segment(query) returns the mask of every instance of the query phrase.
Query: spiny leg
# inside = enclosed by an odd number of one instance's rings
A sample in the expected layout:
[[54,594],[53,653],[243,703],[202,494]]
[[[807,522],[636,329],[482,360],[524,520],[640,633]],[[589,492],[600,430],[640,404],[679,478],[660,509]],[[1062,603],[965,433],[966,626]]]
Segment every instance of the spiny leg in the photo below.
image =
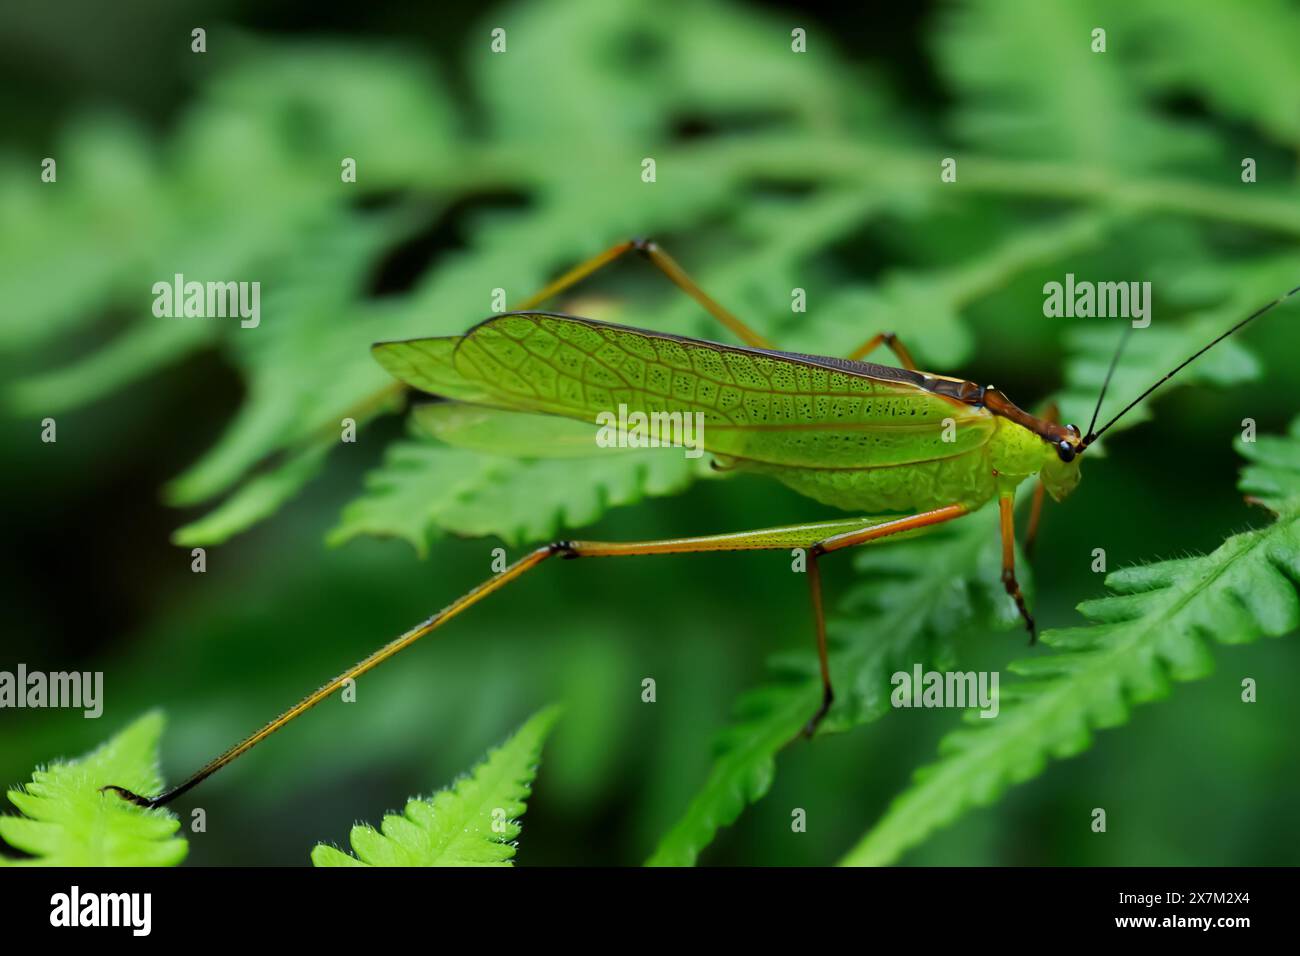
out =
[[917,366],[910,352],[898,337],[892,332],[882,332],[873,336],[848,355],[848,359],[856,361],[864,358],[878,347],[883,344],[893,353],[903,368],[909,370],[916,370]]
[[808,574],[811,592],[823,689],[823,703],[802,730],[803,736],[811,738],[833,704],[834,696],[829,667],[825,620],[818,560],[822,555],[872,542],[889,536],[922,529],[958,518],[968,513],[968,509],[962,504],[953,504],[929,511],[861,528],[847,530],[818,541],[808,552]]
[[815,548],[809,552],[806,571],[809,583],[822,686],[822,701],[818,709],[804,726],[800,734],[806,738],[811,738],[833,704],[834,692],[830,673],[824,608],[819,563],[820,554]]
[[[869,528],[876,519],[860,518],[797,524],[732,533],[637,542],[560,541],[536,549],[495,576],[483,582],[428,619],[409,630],[343,672],[206,765],[177,786],[155,797],[146,797],[114,784],[103,787],[138,805],[153,808],[170,803],[339,690],[347,681],[357,678],[420,640],[465,610],[556,554],[567,558],[606,557],[715,551],[809,548],[822,541]],[[824,631],[820,638],[825,669]]]
[[636,251],[646,258],[683,291],[697,301],[706,311],[748,345],[766,349],[776,348],[771,342],[748,326],[706,293],[700,287],[677,263],[653,241],[637,238],[619,243],[572,268],[534,295],[515,306],[514,311],[528,311],[569,288],[630,251]]
[[554,554],[556,545],[549,545],[531,552],[499,574],[478,585],[439,612],[407,631],[331,680],[252,734],[211,761],[180,784],[155,797],[148,798],[116,785],[105,786],[100,790],[110,790],[139,805],[151,808],[165,805],[199,784],[341,688],[349,680],[357,678],[411,645],[460,613]]
[[[955,504],[914,515],[886,521],[863,519],[800,525],[700,538],[669,539],[663,541],[626,543],[568,542],[575,552],[565,557],[604,557],[640,554],[659,554],[689,551],[803,547],[807,549],[807,572],[809,580],[823,692],[822,704],[803,729],[803,736],[811,737],[833,703],[834,695],[829,666],[825,619],[818,559],[825,554],[907,532],[915,531],[954,519],[968,513],[965,505]],[[816,534],[819,529],[827,533]]]
[[1001,540],[1002,544],[1002,579],[1005,590],[1013,598],[1030,634],[1031,645],[1037,642],[1037,631],[1035,622],[1029,611],[1015,573],[1014,506],[1014,495],[1005,492],[999,499]]

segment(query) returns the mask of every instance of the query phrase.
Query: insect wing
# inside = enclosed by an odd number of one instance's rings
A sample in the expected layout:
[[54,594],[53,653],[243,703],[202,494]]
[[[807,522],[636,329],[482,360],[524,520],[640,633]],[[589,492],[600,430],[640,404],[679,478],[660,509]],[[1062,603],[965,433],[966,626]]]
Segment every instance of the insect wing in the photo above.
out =
[[464,378],[453,364],[454,353],[461,340],[460,335],[375,343],[370,350],[378,363],[398,380],[420,391],[464,402],[491,403],[492,393],[480,383]]
[[461,337],[451,359],[462,380],[480,384],[490,395],[488,404],[561,415],[599,424],[602,416],[623,423],[633,414],[699,416],[705,449],[717,454],[775,464],[827,468],[881,467],[951,457],[986,443],[996,424],[986,411],[933,394],[908,381],[874,377],[854,370],[856,366],[766,350],[735,347],[545,313],[517,313],[486,320]]

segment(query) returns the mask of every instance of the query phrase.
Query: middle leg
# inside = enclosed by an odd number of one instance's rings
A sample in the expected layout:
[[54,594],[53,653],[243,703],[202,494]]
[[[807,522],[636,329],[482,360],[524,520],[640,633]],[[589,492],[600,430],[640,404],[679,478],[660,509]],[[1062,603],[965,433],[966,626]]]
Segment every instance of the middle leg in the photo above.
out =
[[889,348],[904,369],[916,371],[917,366],[910,352],[894,332],[882,332],[873,336],[848,355],[847,359],[856,361],[864,358],[882,344]]
[[654,241],[638,238],[618,243],[601,253],[575,266],[532,296],[514,306],[514,311],[528,311],[571,287],[629,252],[636,252],[646,259],[675,285],[701,305],[711,316],[748,345],[765,349],[776,348],[771,342],[748,326],[703,290],[679,264]]
[[968,509],[959,503],[859,529],[852,529],[830,536],[818,542],[809,550],[807,572],[811,593],[815,629],[823,689],[822,703],[803,729],[803,735],[810,738],[831,707],[834,697],[829,665],[824,608],[818,560],[822,555],[864,544],[893,535],[925,528],[958,518],[968,513]]
[[1030,635],[1030,643],[1034,644],[1037,640],[1036,623],[1030,612],[1015,573],[1014,506],[1014,494],[1007,492],[999,496],[1000,525],[1002,548],[1002,580],[1006,591],[1013,599]]

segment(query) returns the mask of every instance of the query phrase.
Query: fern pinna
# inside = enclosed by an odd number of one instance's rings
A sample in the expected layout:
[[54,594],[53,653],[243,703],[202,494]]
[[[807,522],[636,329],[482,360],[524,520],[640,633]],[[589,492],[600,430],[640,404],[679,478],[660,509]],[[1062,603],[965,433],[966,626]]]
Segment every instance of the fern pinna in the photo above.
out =
[[[0,857],[0,865],[86,866],[174,866],[188,855],[187,839],[176,835],[181,821],[169,810],[142,808],[102,792],[109,780],[128,780],[146,790],[163,786],[158,769],[158,742],[165,722],[157,712],[144,715],[87,756],[34,771],[32,782],[9,791],[9,799],[24,815],[0,815],[0,838],[29,856],[17,858]],[[401,816],[385,816],[381,832],[364,825],[353,826],[350,837],[355,856],[321,843],[310,855],[315,866],[510,866],[540,759],[542,745],[561,713],[554,705],[536,713],[467,775],[427,799],[410,799]]]
[[428,798],[408,801],[401,815],[386,815],[379,830],[360,824],[352,828],[350,840],[355,856],[321,843],[312,850],[312,862],[317,867],[348,866],[430,867],[435,866],[510,866],[517,850],[514,841],[522,830],[518,818],[524,814],[544,741],[560,713],[553,706],[534,715],[501,746],[492,750],[468,775]]
[[154,712],[139,718],[93,752],[73,761],[58,761],[43,769],[36,769],[29,784],[9,790],[8,798],[23,816],[0,815],[0,839],[30,856],[20,859],[0,858],[0,865],[93,866],[166,866],[180,863],[189,851],[186,839],[176,836],[181,823],[175,814],[165,810],[140,808],[100,792],[100,787],[115,779],[132,780],[146,788],[160,788],[163,782],[158,767],[158,742],[165,724],[161,713]]

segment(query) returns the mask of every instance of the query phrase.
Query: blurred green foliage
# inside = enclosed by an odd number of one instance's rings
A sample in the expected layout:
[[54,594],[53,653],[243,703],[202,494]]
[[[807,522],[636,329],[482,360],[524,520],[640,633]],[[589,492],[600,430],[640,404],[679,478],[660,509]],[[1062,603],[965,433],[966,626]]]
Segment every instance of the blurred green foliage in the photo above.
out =
[[[1300,15],[1278,0],[1226,17],[1214,0],[941,3],[854,40],[850,15],[707,3],[546,1],[493,7],[471,22],[371,23],[368,36],[285,35],[232,6],[201,57],[188,53],[188,20],[155,7],[156,36],[136,56],[101,67],[109,103],[86,87],[20,117],[0,157],[0,341],[7,492],[17,543],[1,570],[12,619],[5,657],[48,668],[104,669],[114,727],[148,706],[167,706],[173,728],[163,746],[170,777],[190,768],[324,678],[487,575],[491,552],[588,525],[587,537],[649,537],[753,527],[819,516],[808,501],[749,478],[695,483],[696,471],[632,457],[576,467],[452,449],[398,423],[399,398],[367,351],[375,339],[456,333],[489,313],[493,288],[518,302],[563,268],[630,235],[654,235],[718,299],[784,348],[840,356],[880,329],[898,330],[924,367],[995,383],[1026,407],[1059,396],[1067,419],[1086,423],[1119,330],[1113,322],[1044,318],[1041,285],[1064,277],[1153,281],[1155,321],[1135,339],[1109,395],[1111,411],[1233,320],[1295,284],[1300,271],[1294,47]],[[995,670],[1023,651],[1006,635],[991,515],[979,515],[947,534],[865,553],[828,569],[828,593],[845,595],[833,653],[840,703],[817,743],[780,749],[816,705],[805,588],[783,555],[696,556],[547,568],[360,684],[358,704],[328,703],[198,791],[219,839],[192,841],[195,862],[284,862],[346,820],[459,767],[548,699],[568,703],[531,816],[528,862],[690,862],[775,863],[835,861],[882,812],[953,716],[888,708],[888,674],[903,662]],[[1300,824],[1283,811],[1300,792],[1294,739],[1300,705],[1279,689],[1241,706],[1239,676],[1295,672],[1294,641],[1223,651],[1224,672],[1133,718],[1129,728],[908,853],[906,862],[1294,863]],[[1126,427],[1154,416],[1140,444],[1118,435],[1065,507],[1050,512],[1037,566],[1039,619],[1066,625],[1079,598],[1101,593],[1090,554],[1104,546],[1112,566],[1216,546],[1249,517],[1233,495],[1230,441],[1246,416],[1275,429],[1293,415],[1300,333],[1290,309],[1215,351]],[[561,307],[648,328],[717,338],[699,307],[632,263],[591,280]],[[261,280],[263,324],[153,318],[148,289],[175,274]],[[98,741],[95,725],[55,713],[4,713],[0,771],[23,780],[33,764]],[[13,35],[58,51],[68,39],[36,17]],[[711,764],[708,743],[742,689],[741,705]],[[1087,812],[1111,806],[1112,840],[1090,833]],[[59,444],[39,445],[34,421],[57,416]],[[191,576],[188,547],[209,546],[209,572]],[[341,418],[366,425],[356,445],[337,442]],[[59,158],[57,186],[36,175],[45,155]],[[808,810],[808,833],[790,832],[791,807]],[[507,28],[508,52],[489,52],[492,27]],[[357,159],[358,182],[339,182],[341,158]],[[639,702],[643,677],[656,677],[658,703]],[[790,52],[794,26],[808,29],[808,53]],[[957,182],[939,182],[942,158],[957,158]],[[176,87],[167,109],[140,90]],[[1241,182],[1242,158],[1258,161],[1259,182]],[[790,312],[794,287],[807,290],[808,313]],[[1108,30],[1106,54],[1088,48],[1097,25]],[[643,158],[656,159],[657,182],[640,181]],[[126,43],[126,19],[101,35]]]

